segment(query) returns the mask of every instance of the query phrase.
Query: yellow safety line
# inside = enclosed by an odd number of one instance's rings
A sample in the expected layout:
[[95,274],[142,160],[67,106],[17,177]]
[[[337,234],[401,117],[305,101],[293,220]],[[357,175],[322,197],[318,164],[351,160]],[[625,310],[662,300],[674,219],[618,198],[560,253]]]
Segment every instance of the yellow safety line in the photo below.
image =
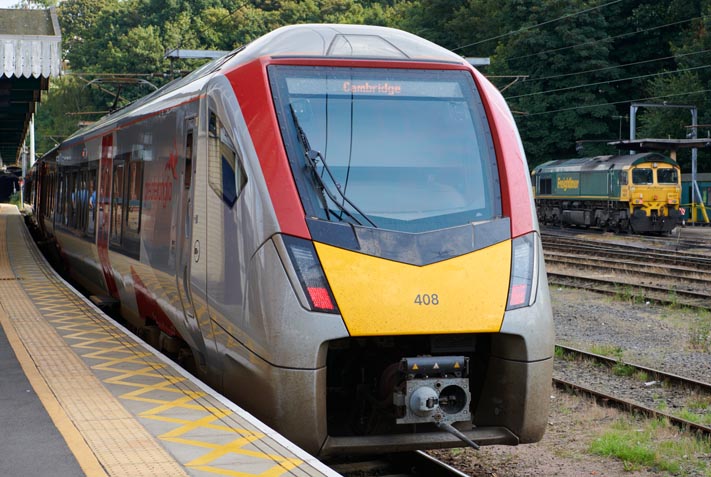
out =
[[[66,344],[85,359],[98,360],[98,363],[86,363],[92,370],[113,373],[100,379],[105,383],[124,386],[128,389],[115,396],[120,399],[149,404],[149,408],[136,414],[137,418],[172,424],[173,428],[155,437],[160,441],[191,447],[199,452],[183,464],[186,468],[208,473],[238,477],[276,477],[291,473],[292,469],[299,467],[298,475],[323,475],[322,471],[312,468],[302,459],[280,454],[278,443],[258,445],[259,441],[271,438],[256,429],[250,430],[250,425],[230,410],[214,404],[203,391],[196,389],[182,376],[173,375],[164,363],[151,359],[153,355],[141,349],[136,343],[125,342],[116,331],[99,325],[94,316],[71,309],[74,300],[58,288],[49,287],[35,276],[40,274],[38,269],[28,269],[23,277],[22,287],[48,322],[52,324]],[[215,431],[220,437],[218,442],[211,442],[211,437],[193,434],[200,429]],[[225,457],[231,462],[237,455],[253,459],[230,469]],[[182,411],[189,411],[190,416],[183,415]]]
[[25,348],[9,318],[9,316],[0,303],[0,323],[5,331],[8,340],[28,380],[47,412],[83,471],[89,477],[107,477],[106,473],[94,454],[84,440],[81,434],[71,421],[51,390],[35,366],[34,362]]

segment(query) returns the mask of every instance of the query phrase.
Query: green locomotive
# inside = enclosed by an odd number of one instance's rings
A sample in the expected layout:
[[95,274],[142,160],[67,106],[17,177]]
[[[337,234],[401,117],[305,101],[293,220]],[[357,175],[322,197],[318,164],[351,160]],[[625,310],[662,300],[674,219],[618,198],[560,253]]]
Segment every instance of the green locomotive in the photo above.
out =
[[532,174],[538,219],[544,224],[587,226],[598,227],[616,231],[627,231],[635,233],[669,233],[682,222],[683,213],[679,211],[681,189],[679,165],[672,158],[656,153],[643,153],[630,155],[602,156],[550,161],[536,167]]

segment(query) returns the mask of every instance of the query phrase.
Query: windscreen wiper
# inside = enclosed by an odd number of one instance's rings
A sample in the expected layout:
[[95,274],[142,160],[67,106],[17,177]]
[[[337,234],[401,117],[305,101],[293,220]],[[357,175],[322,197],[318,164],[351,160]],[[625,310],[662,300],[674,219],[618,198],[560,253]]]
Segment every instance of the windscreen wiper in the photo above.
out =
[[[307,137],[298,120],[292,104],[289,105],[294,124],[297,130],[298,138],[304,150],[305,159],[314,179],[322,193],[321,199],[328,218],[329,210],[324,194],[336,205],[341,213],[346,215],[356,222],[357,225],[362,225],[361,221],[356,218],[343,204],[347,203],[373,227],[377,229],[377,225],[352,202],[341,190],[341,186],[335,178],[321,153],[311,148],[310,144]],[[320,158],[322,166],[335,186],[338,194],[344,203],[340,202],[330,189],[325,183],[322,176],[317,172],[317,164]],[[343,219],[341,215],[338,219]]]

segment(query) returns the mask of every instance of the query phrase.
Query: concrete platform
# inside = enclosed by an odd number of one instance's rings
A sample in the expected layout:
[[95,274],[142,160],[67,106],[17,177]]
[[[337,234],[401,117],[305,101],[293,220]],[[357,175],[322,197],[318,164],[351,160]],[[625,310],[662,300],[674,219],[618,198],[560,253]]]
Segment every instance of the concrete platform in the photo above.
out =
[[16,208],[4,204],[0,206],[0,324],[4,331],[0,336],[0,475],[35,476],[188,476],[335,476],[339,475],[147,346],[81,296],[49,267],[34,245]]

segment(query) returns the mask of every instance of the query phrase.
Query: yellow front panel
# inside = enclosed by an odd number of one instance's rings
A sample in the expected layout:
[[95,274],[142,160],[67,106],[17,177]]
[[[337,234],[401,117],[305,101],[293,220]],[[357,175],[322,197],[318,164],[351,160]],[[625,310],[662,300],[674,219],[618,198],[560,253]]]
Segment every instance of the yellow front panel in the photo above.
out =
[[314,244],[348,330],[352,336],[492,332],[498,331],[502,323],[509,287],[511,252],[510,240],[455,258],[421,267],[396,262],[318,243]]

